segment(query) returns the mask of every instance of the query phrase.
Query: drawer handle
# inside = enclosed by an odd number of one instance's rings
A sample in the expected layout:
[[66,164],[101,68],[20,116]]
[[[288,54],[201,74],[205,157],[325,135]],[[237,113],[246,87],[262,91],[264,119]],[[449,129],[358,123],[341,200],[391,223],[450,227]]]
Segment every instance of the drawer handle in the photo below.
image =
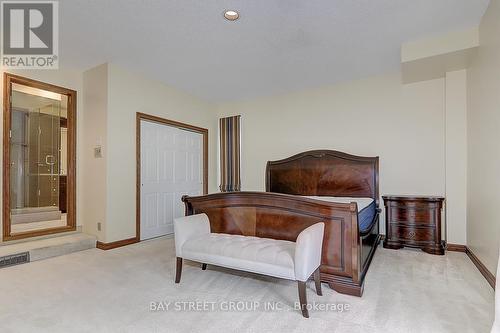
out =
[[408,232],[408,237],[409,239],[413,239],[417,236],[416,235],[415,231],[412,231]]

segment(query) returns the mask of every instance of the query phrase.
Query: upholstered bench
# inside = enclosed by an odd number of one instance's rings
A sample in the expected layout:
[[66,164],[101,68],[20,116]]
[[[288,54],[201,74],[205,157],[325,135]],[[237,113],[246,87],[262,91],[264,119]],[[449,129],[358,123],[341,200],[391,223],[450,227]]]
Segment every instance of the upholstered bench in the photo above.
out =
[[202,263],[202,269],[205,270],[208,264],[297,281],[300,305],[303,316],[308,318],[308,314],[306,294],[306,281],[312,276],[314,277],[317,295],[321,295],[320,274],[319,270],[324,229],[324,223],[317,223],[303,230],[298,236],[296,242],[248,236],[215,233],[211,233],[209,219],[206,214],[199,214],[175,219],[174,223],[175,243],[177,262],[175,282],[179,284],[181,276],[183,259],[191,260]]

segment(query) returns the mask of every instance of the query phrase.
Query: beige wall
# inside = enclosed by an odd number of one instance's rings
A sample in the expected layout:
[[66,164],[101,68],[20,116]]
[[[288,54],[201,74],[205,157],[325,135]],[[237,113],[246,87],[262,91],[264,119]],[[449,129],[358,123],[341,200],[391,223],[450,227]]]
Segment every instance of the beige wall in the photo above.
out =
[[453,31],[447,33],[418,40],[404,43],[401,48],[401,60],[403,63],[455,52],[476,47],[479,45],[479,34],[478,27],[475,26],[465,30]]
[[466,70],[460,70],[446,73],[445,83],[446,87],[445,94],[445,144],[446,150],[445,154],[446,172],[445,180],[446,192],[446,216],[448,236],[449,243],[466,245],[467,181],[467,83],[467,74]]
[[415,41],[404,43],[401,48],[401,66],[403,82],[409,83],[446,77],[447,72],[457,71],[462,70],[467,68],[471,58],[479,45],[479,27],[475,26],[466,30],[460,31],[455,31],[440,35]]
[[498,258],[500,234],[500,213],[499,209],[500,193],[500,91],[500,0],[492,0],[480,26],[480,46],[468,72],[468,203],[467,226],[467,244],[491,272],[495,272]]
[[109,242],[135,237],[136,195],[136,112],[141,112],[209,129],[209,191],[216,191],[216,144],[217,122],[212,105],[155,81],[147,79],[113,65],[108,65],[108,89],[107,132],[107,143],[103,148],[105,152],[107,161],[106,169],[107,173],[106,183],[107,187],[106,198],[106,223],[104,241]]
[[[78,193],[80,193],[83,182],[82,175],[82,160],[78,158],[82,152],[82,147],[81,143],[83,138],[82,123],[84,114],[83,111],[83,98],[82,93],[83,81],[81,72],[67,69],[69,70],[16,70],[14,71],[10,70],[6,72],[49,83],[67,88],[77,91],[77,224],[79,226],[83,225],[82,206],[83,198]],[[0,133],[3,132],[3,116],[0,122]],[[3,91],[3,78],[0,82],[0,90]],[[0,94],[0,100],[2,107],[3,105],[3,94]],[[0,69],[0,73],[3,77],[4,71]],[[4,164],[0,163],[0,170]],[[0,223],[0,232],[2,228],[2,223]]]
[[441,79],[402,85],[400,72],[387,75],[324,88],[311,91],[246,102],[222,104],[217,108],[219,116],[242,114],[242,184],[244,190],[264,190],[265,167],[267,160],[277,160],[309,149],[334,149],[358,155],[380,156],[380,194],[445,194],[445,80]]
[[[86,71],[83,75],[83,97],[85,104],[85,117],[83,127],[83,150],[82,154],[83,164],[83,169],[81,172],[85,181],[82,188],[78,193],[83,199],[82,206],[84,222],[83,231],[97,236],[98,240],[104,241],[105,237],[106,222],[106,184],[107,176],[106,169],[107,163],[106,149],[102,148],[102,158],[95,158],[94,153],[94,148],[98,146],[106,147],[107,141],[107,119],[108,97],[108,66],[105,64]],[[101,230],[98,232],[97,223],[101,223]]]

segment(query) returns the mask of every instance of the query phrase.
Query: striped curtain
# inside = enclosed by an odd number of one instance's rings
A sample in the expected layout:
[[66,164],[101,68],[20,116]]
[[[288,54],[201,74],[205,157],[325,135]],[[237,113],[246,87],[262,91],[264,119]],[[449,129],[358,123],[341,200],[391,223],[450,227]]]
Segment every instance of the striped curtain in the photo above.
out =
[[221,178],[220,191],[223,192],[241,191],[240,162],[240,121],[241,115],[229,117],[219,119],[220,139],[220,162]]

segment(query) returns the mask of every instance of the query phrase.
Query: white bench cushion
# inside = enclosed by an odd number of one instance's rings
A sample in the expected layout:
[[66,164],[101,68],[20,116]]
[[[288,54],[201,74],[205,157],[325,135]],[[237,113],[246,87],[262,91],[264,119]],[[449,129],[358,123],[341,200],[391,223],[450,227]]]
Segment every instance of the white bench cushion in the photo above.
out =
[[211,233],[187,240],[182,246],[182,254],[183,258],[209,264],[224,266],[225,267],[294,280],[295,278],[294,264],[295,250],[296,242],[247,236]]

